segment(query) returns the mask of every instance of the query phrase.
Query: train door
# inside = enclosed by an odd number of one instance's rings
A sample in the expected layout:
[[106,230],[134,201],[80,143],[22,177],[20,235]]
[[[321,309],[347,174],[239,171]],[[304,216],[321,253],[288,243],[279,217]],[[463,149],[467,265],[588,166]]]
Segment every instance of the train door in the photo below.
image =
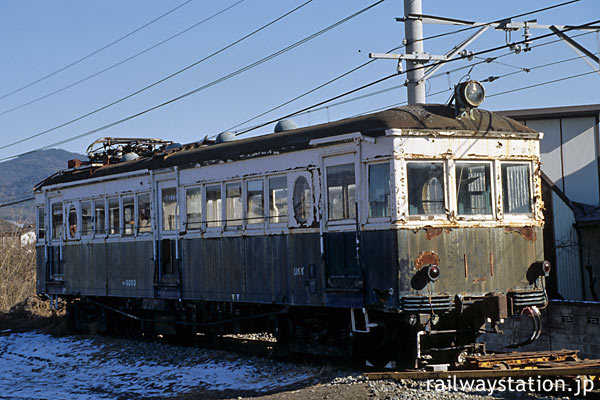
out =
[[324,255],[326,266],[327,287],[331,289],[360,289],[362,285],[362,280],[357,257],[357,233],[356,229],[357,193],[357,180],[358,174],[355,159],[355,153],[327,157],[323,158],[323,194],[325,226],[323,236]]
[[158,199],[159,205],[157,208],[157,216],[158,236],[156,245],[157,249],[157,261],[155,277],[155,283],[161,285],[173,285],[177,286],[181,281],[181,271],[179,263],[180,258],[178,242],[179,222],[179,213],[177,187],[175,180],[158,182]]

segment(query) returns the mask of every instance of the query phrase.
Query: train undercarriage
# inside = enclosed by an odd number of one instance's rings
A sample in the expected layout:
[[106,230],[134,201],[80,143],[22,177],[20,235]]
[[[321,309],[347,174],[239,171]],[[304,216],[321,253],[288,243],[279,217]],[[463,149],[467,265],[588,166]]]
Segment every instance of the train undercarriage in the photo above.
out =
[[245,303],[156,299],[73,297],[66,298],[67,320],[70,330],[126,335],[132,337],[169,336],[179,343],[189,341],[199,335],[213,339],[226,334],[272,333],[280,348],[293,353],[357,359],[377,368],[392,367],[400,369],[419,368],[431,363],[460,364],[468,355],[485,353],[484,343],[477,343],[477,337],[484,332],[486,321],[499,334],[499,323],[509,315],[498,300],[507,298],[488,296],[442,313],[413,313],[372,309],[359,309],[304,307]]

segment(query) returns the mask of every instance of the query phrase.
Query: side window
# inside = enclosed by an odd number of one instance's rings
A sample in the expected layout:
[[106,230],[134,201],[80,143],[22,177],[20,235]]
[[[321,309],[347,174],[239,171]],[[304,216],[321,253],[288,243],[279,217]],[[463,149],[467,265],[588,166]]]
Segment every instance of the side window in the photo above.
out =
[[81,204],[82,220],[81,235],[90,235],[93,233],[92,226],[92,205],[91,201],[82,201]]
[[390,165],[388,161],[387,163],[373,164],[369,165],[368,172],[368,185],[369,217],[390,217]]
[[54,203],[51,208],[52,210],[52,239],[60,239],[61,235],[62,226],[63,220],[63,208],[62,203]]
[[138,194],[138,219],[137,224],[138,234],[146,233],[151,231],[151,225],[150,202],[150,194],[147,193],[143,194]]
[[532,214],[532,209],[531,199],[530,178],[531,174],[529,164],[504,163],[501,165],[502,183],[503,208],[504,214]]
[[68,228],[69,226],[68,236],[72,239],[76,237],[78,229],[78,218],[76,205],[77,204],[73,203],[69,205],[68,214]]
[[282,223],[288,223],[288,198],[287,179],[284,175],[280,177],[272,177],[268,179],[269,191],[269,222],[273,224]]
[[264,197],[263,180],[262,179],[258,180],[250,180],[246,182],[247,186],[247,224],[262,224],[264,221]]
[[195,188],[190,188],[186,190],[186,229],[200,229],[202,220],[201,217],[201,209],[202,203],[201,192],[201,188],[197,187]]
[[221,187],[218,183],[217,185],[206,186],[206,213],[207,227],[217,227],[221,226],[222,219],[221,212]]
[[105,228],[106,221],[105,200],[103,199],[94,200],[95,214],[94,222],[95,226],[95,234],[101,235],[106,233],[106,226]]
[[407,162],[407,179],[409,210],[409,215],[438,215],[445,214],[446,207],[445,202],[444,175],[444,164],[441,162]]
[[45,230],[45,216],[44,207],[38,207],[37,210],[37,238],[40,239],[44,239],[46,231]]
[[176,230],[176,223],[177,225],[176,216],[177,202],[176,187],[170,187],[168,188],[164,188],[161,190],[162,208],[162,230],[169,231]]
[[116,235],[120,234],[120,218],[119,201],[118,197],[108,198],[108,206],[109,224],[108,228],[109,232],[108,233],[112,235]]
[[242,226],[242,206],[241,187],[241,183],[237,182],[235,183],[230,183],[226,184],[226,226]]
[[459,215],[492,215],[492,204],[490,163],[462,163],[456,162],[456,179],[457,205]]
[[330,166],[326,168],[327,180],[328,206],[328,220],[339,220],[355,218],[355,173],[354,164],[345,164],[343,165]]
[[134,197],[123,197],[123,217],[124,231],[124,235],[134,235],[135,217]]
[[299,176],[296,180],[294,184],[293,198],[294,218],[298,223],[303,224],[307,222],[310,214],[310,210],[312,206],[311,193],[310,187],[308,181],[304,176]]

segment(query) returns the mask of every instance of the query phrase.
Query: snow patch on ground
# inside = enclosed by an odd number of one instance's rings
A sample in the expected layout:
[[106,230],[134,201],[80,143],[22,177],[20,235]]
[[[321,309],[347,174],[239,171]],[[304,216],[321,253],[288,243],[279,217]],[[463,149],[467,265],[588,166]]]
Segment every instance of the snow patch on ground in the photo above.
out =
[[183,350],[176,346],[153,343],[128,341],[124,340],[106,345],[97,340],[74,337],[56,338],[42,333],[20,333],[0,337],[0,385],[2,398],[23,399],[106,399],[163,396],[183,393],[193,388],[203,388],[209,390],[249,390],[263,392],[305,380],[311,377],[304,371],[295,371],[293,366],[261,359],[234,355],[230,353],[192,348]]

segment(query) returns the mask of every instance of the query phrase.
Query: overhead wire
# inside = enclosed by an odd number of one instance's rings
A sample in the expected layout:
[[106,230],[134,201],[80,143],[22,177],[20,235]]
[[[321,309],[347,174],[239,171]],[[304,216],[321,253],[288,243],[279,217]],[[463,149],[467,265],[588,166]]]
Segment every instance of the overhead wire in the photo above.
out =
[[[308,36],[288,46],[246,66],[204,85],[157,105],[109,124],[61,141],[21,154],[19,155],[29,154],[38,150],[66,143],[93,134],[120,124],[172,103],[209,88],[217,84],[234,77],[263,63],[281,55],[323,34],[348,21],[360,15],[385,1],[386,0],[380,0],[364,8]],[[153,84],[101,108],[50,129],[5,145],[0,146],[0,149],[7,148],[50,132],[82,119],[127,99],[183,71],[182,69],[176,73]],[[289,14],[313,1],[309,0],[268,24],[271,24]],[[226,48],[224,48],[187,67],[188,69],[202,61],[207,59]],[[264,29],[266,25],[258,29]],[[233,43],[241,41],[241,39]],[[7,159],[15,157],[8,157]]]
[[[0,159],[2,161],[23,155],[31,153],[54,146],[64,144],[115,126],[144,114],[191,95],[207,87],[207,84],[201,87],[185,93],[160,104],[106,125],[63,140],[20,154]],[[299,112],[303,112],[322,105],[379,83],[399,75],[397,74],[392,74],[361,86],[328,99],[304,108],[298,111],[268,122],[263,123],[251,129],[245,130],[236,134],[237,136],[258,128],[275,122],[281,119],[290,117]],[[470,56],[485,54],[508,47],[510,45],[506,44],[499,46],[484,50],[471,54]],[[600,22],[600,20],[596,20],[582,25],[567,27],[561,31],[564,32],[583,28]],[[547,34],[514,43],[511,45],[522,44],[549,37],[554,35],[554,33]],[[457,58],[436,62],[426,66],[429,67],[457,61],[468,57],[466,55]],[[360,11],[359,13],[366,11],[366,9],[373,7],[385,0],[381,0]],[[417,69],[424,68],[424,66],[420,66],[404,71],[403,73]],[[358,13],[353,14],[355,17]]]
[[[509,93],[512,91],[518,91],[554,83],[564,80],[572,79],[590,74],[597,73],[597,71],[592,71],[584,73],[566,77],[552,80],[507,91],[488,95],[486,95],[486,98],[492,97]],[[492,82],[498,79],[520,73],[532,71],[541,68],[555,65],[576,60],[580,57],[572,57],[574,58],[565,59],[550,63],[540,65],[529,68],[526,69],[530,71],[523,70],[517,71],[494,77],[494,79],[487,78],[480,81],[483,82]],[[403,105],[409,103],[407,101],[391,104],[372,110],[357,114],[352,117],[371,113],[397,106]],[[449,92],[455,89],[450,88],[430,94],[428,96],[433,96]],[[470,68],[471,64],[462,68]]]
[[0,117],[11,112],[15,111],[64,91],[89,80],[130,61],[162,45],[207,22],[213,19],[229,10],[245,1],[246,0],[240,0],[235,3],[190,26],[167,38],[128,57],[120,61],[98,71],[74,82],[68,85],[41,96],[34,99],[0,112]]
[[[295,116],[303,115],[309,112],[315,112],[360,100],[399,89],[406,86],[404,83],[387,88],[355,97],[335,103],[330,104],[317,108],[312,109],[306,112],[296,114]],[[524,72],[529,72],[537,69],[555,65],[580,59],[580,57],[575,57],[527,68],[515,67],[512,68],[518,68],[519,70],[502,75],[489,77],[479,81],[482,82],[491,82],[504,77]],[[498,58],[507,56],[512,54],[512,52],[491,58],[481,59],[482,61],[470,64],[441,73],[432,75],[428,80],[434,79],[443,76],[447,74],[474,67],[481,64],[493,62]],[[449,90],[443,90],[445,91],[428,94],[428,96],[431,96],[446,92]],[[399,104],[405,104],[408,102],[398,103]],[[393,107],[396,105],[392,105],[389,107]]]
[[[378,59],[372,59],[348,71],[297,96],[248,119],[233,126],[224,131],[231,131],[237,128],[263,116],[308,95],[345,77],[367,66]],[[456,34],[477,28],[480,28],[504,21],[542,12],[574,3],[581,0],[571,0],[566,2],[561,3],[535,10],[515,15],[505,18],[479,25],[472,26],[445,33],[430,36],[416,40],[412,43],[430,40]],[[400,49],[406,47],[407,43],[387,51],[386,54]]]
[[[590,71],[588,72],[561,78],[513,89],[486,96],[491,97],[502,95],[545,85],[592,74],[598,71]],[[509,73],[496,77],[496,79],[516,74],[516,73],[527,72],[540,68],[556,65],[562,63],[579,59],[579,57],[572,57],[574,58],[565,59],[528,68],[522,68],[518,71]],[[20,199],[0,204],[0,207],[4,207],[33,200],[35,196],[31,196],[24,199]],[[362,113],[357,115],[362,115],[374,112],[391,107],[402,105],[408,102],[404,101]],[[361,98],[378,94],[382,92],[392,90],[390,88],[364,96],[360,96]],[[447,92],[453,89],[448,89],[430,94],[430,96],[433,96]],[[469,65],[463,67],[457,68],[451,71],[455,72],[462,69],[468,68],[473,66]],[[557,42],[556,40],[551,42],[543,43],[536,46],[541,46]],[[479,64],[485,62],[490,62],[489,58],[474,64]],[[498,58],[508,55],[513,53],[509,53],[495,57],[493,61]],[[447,73],[442,73],[432,76],[431,78],[443,75]],[[594,24],[600,21],[595,21],[588,24],[582,25],[582,26]],[[491,51],[490,50],[478,52],[478,54]],[[405,85],[398,85],[397,88]],[[539,39],[543,37],[533,38],[535,39]],[[589,34],[590,32],[583,34]],[[512,66],[510,67],[519,68]]]
[[0,96],[0,100],[17,93],[51,77],[61,72],[82,62],[129,37],[165,17],[191,2],[193,0],[188,0],[171,9],[150,21],[130,32],[94,51],[66,65],[51,73],[47,74],[40,78],[16,89],[10,92]]
[[18,204],[34,200],[35,198],[35,196],[31,196],[26,198],[12,201],[1,203],[0,204],[0,208],[4,207]]
[[1,146],[0,149],[4,149],[24,142],[41,136],[74,123],[111,107],[137,95],[170,79],[208,60],[256,34],[293,13],[312,2],[314,0],[308,0],[291,10],[269,22],[222,48],[173,73],[138,90],[101,107],[80,116],[45,130],[21,139],[17,141]]
[[[361,90],[365,88],[379,83],[398,75],[397,73],[389,76],[382,78],[328,99],[304,108],[296,112],[290,113],[276,119],[268,121],[252,128],[236,133],[236,136],[244,134],[260,127],[274,123],[282,119],[288,118],[297,114],[325,104]],[[554,33],[549,33],[518,42],[507,44],[484,50],[468,55],[461,56],[456,58],[440,61],[429,64],[426,66],[420,66],[403,71],[402,74],[412,71],[458,61],[470,57],[489,53],[503,49],[513,45],[524,44],[525,42],[529,42],[549,37],[554,35]],[[561,32],[565,32],[576,29],[580,29],[590,25],[600,23],[600,19],[595,21],[577,26],[564,28]]]

